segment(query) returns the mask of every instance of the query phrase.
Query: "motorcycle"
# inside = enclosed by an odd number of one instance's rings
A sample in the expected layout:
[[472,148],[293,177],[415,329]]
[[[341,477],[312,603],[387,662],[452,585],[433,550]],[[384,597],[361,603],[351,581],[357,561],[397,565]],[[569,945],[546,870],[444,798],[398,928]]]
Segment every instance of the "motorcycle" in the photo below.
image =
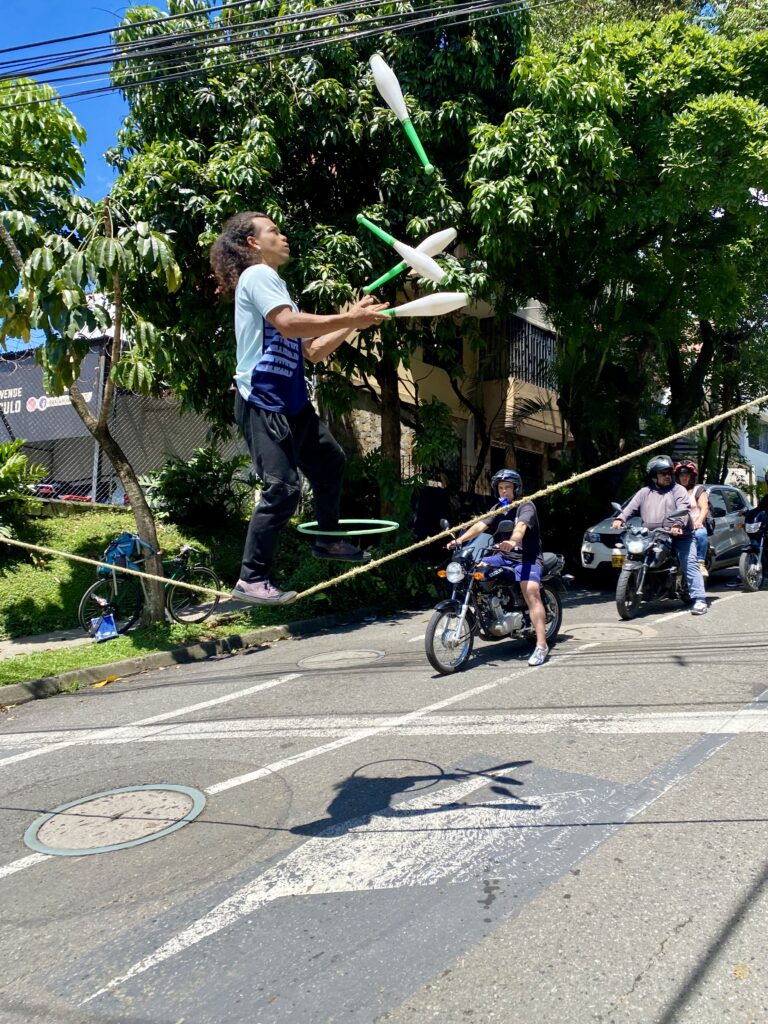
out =
[[[428,625],[425,638],[426,655],[433,668],[443,675],[454,673],[464,665],[472,653],[475,637],[494,642],[504,639],[521,639],[534,646],[537,638],[519,585],[505,569],[482,566],[483,557],[497,549],[489,536],[487,545],[473,541],[453,553],[449,562],[438,574],[453,586],[451,597],[437,604]],[[556,588],[572,577],[560,575],[565,561],[562,555],[545,552],[543,556],[544,566],[540,591],[546,614],[546,635],[548,645],[555,639],[562,622],[562,603]],[[513,531],[514,523],[506,520],[499,523],[495,530],[504,533]],[[446,531],[449,527],[448,522],[442,519],[441,526]]]
[[746,590],[755,592],[761,588],[765,578],[768,558],[768,546],[766,542],[766,534],[768,530],[768,515],[764,512],[758,512],[751,521],[748,513],[745,525],[745,530],[749,540],[749,546],[742,552],[739,563],[739,574]]
[[[693,603],[688,593],[686,580],[674,551],[672,534],[662,529],[650,530],[643,526],[630,526],[623,531],[621,541],[616,544],[612,556],[612,566],[621,569],[616,589],[616,605],[621,618],[628,621],[638,614],[641,603],[663,599],[680,599],[686,604]],[[620,512],[621,506],[614,502],[613,508]]]

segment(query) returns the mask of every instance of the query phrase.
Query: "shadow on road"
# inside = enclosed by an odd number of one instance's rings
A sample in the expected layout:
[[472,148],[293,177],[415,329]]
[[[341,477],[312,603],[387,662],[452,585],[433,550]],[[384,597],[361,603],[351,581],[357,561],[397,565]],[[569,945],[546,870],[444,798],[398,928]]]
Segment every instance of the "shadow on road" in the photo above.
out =
[[419,817],[466,805],[458,803],[448,803],[426,808],[413,807],[393,808],[389,804],[397,794],[426,789],[438,783],[462,781],[474,776],[483,776],[493,783],[489,788],[494,793],[508,797],[514,801],[514,809],[540,809],[540,805],[528,803],[512,793],[510,787],[524,785],[518,779],[496,774],[532,764],[530,760],[505,763],[484,771],[469,771],[461,768],[446,772],[437,765],[431,766],[437,770],[432,772],[395,775],[370,776],[354,774],[336,785],[337,794],[327,807],[327,817],[295,826],[290,831],[297,835],[337,838],[351,827],[369,823],[374,815],[386,811],[388,817]]

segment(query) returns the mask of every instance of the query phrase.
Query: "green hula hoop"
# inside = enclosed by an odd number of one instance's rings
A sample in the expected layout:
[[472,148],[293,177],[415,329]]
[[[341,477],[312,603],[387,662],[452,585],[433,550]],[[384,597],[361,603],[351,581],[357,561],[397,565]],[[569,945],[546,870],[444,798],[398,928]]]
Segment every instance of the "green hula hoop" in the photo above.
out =
[[332,536],[341,537],[380,534],[394,531],[399,528],[399,523],[387,520],[369,519],[340,519],[338,524],[356,524],[360,526],[373,526],[369,529],[352,529],[331,531],[318,529],[318,523],[313,521],[297,525],[298,532],[310,535]]

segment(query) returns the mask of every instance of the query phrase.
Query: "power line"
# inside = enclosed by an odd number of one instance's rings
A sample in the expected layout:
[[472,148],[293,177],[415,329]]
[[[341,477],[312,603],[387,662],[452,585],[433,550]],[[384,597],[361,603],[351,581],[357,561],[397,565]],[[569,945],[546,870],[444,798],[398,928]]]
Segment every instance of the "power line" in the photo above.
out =
[[[330,17],[336,14],[389,4],[392,0],[348,0],[344,3],[311,11],[246,22],[234,29],[230,26],[213,26],[208,29],[193,33],[163,35],[116,45],[102,57],[39,68],[15,66],[10,70],[0,71],[0,80],[22,76],[29,77],[40,74],[95,65],[110,64],[127,58],[132,60],[157,59],[178,52],[188,52],[187,45],[173,46],[167,44],[177,42],[187,43],[195,39],[209,46],[234,46],[254,42],[252,32],[264,30],[258,41],[267,41],[271,38],[277,38],[285,33],[271,35],[266,30],[271,27],[289,25],[293,22],[306,22]],[[383,20],[404,17],[408,12],[398,12],[390,15],[378,15]],[[207,37],[212,35],[228,37],[207,44]],[[448,5],[438,5],[433,9],[449,10]]]
[[[38,98],[0,106],[0,111],[62,100],[93,98],[116,91],[125,92],[147,86],[187,79],[202,72],[211,73],[248,63],[259,63],[311,49],[363,39],[382,32],[381,25],[376,27],[348,32],[330,38],[326,36],[271,49],[263,53],[257,53],[236,60],[216,62],[207,67],[202,60],[197,67],[189,68],[187,62],[175,66],[184,69],[141,81],[107,85],[98,88],[62,94],[49,99]],[[429,29],[437,22],[442,22],[445,28],[457,27],[515,13],[515,9],[528,11],[558,6],[573,0],[549,0],[536,4],[526,4],[524,0],[483,0],[483,2],[436,8],[441,13],[424,18],[419,11],[419,17],[412,17],[402,23],[384,28],[386,32],[397,33],[411,29],[421,32]],[[284,37],[284,33],[274,33],[257,40],[249,40],[253,45]],[[296,30],[293,35],[303,35],[304,31]],[[456,18],[456,13],[465,14],[464,18]],[[391,16],[382,16],[378,19],[370,18],[368,22]],[[26,89],[35,88],[27,84]]]
[[[43,55],[36,65],[31,62],[37,58],[24,58],[20,60],[0,62],[0,69],[6,69],[0,75],[0,79],[88,66],[94,64],[110,63],[136,50],[147,49],[147,56],[153,56],[172,49],[171,44],[178,42],[184,44],[213,35],[239,34],[293,21],[310,21],[353,10],[392,2],[392,0],[347,0],[341,3],[308,11],[280,14],[273,17],[250,20],[237,25],[215,24],[199,30],[163,34],[101,46],[55,54]],[[112,35],[146,24],[143,22],[124,23],[113,31]],[[58,65],[49,62],[71,57],[71,63]],[[172,19],[168,18],[160,21],[165,24]],[[148,23],[157,24],[157,20]]]
[[[142,20],[130,23],[132,27],[147,27],[159,24],[165,24],[169,22],[199,16],[208,16],[214,13],[238,8],[252,4],[255,0],[234,0],[234,2],[175,15],[166,15],[158,18]],[[0,54],[15,52],[67,42],[107,35],[111,35],[125,24],[112,29],[96,30],[69,36],[23,44],[8,48],[0,48]]]
[[[434,21],[440,21],[466,13],[474,15],[489,9],[497,10],[501,6],[520,6],[522,0],[507,0],[506,4],[499,5],[498,0],[467,1],[449,6],[437,4],[419,11],[417,17],[411,17],[395,26],[385,24],[396,18],[403,18],[403,14],[379,15],[354,21],[354,31],[345,31],[335,39],[348,39],[362,36],[365,29],[375,24],[379,30],[384,31],[424,24],[434,14]],[[209,45],[206,50],[220,46],[236,48],[247,47],[264,47],[271,42],[280,40],[279,55],[290,51],[290,44],[296,42],[297,38],[307,34],[306,27],[262,34],[258,39],[230,40]],[[183,62],[164,66],[161,77],[134,83],[127,83],[121,88],[133,87],[170,79],[175,71],[188,71],[192,73],[204,68],[204,58],[197,62],[195,69],[188,54]],[[90,81],[103,81],[106,76],[102,73],[81,78],[79,82],[71,75],[46,80],[47,85],[70,84],[86,84]],[[34,83],[21,85],[22,90],[31,90],[36,87]],[[318,30],[324,32],[333,31],[331,25]],[[157,58],[165,54],[153,53],[146,56]],[[324,35],[318,42],[331,42]],[[217,66],[225,66],[235,62],[227,61]],[[276,50],[270,50],[269,56],[277,55]],[[123,70],[135,71],[135,65],[131,67]],[[137,54],[132,61],[140,59]]]

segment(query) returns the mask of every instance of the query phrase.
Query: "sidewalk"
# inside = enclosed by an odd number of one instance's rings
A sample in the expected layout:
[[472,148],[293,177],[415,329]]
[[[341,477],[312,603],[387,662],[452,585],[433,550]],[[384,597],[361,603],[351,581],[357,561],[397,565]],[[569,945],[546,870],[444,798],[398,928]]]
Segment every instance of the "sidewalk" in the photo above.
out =
[[[93,643],[93,639],[89,636],[78,626],[72,629],[54,631],[33,636],[20,637],[6,640],[0,640],[0,660],[19,655],[40,653],[47,650],[66,649]],[[242,610],[246,606],[241,602],[231,599],[221,601],[216,610],[216,619],[223,615]]]

